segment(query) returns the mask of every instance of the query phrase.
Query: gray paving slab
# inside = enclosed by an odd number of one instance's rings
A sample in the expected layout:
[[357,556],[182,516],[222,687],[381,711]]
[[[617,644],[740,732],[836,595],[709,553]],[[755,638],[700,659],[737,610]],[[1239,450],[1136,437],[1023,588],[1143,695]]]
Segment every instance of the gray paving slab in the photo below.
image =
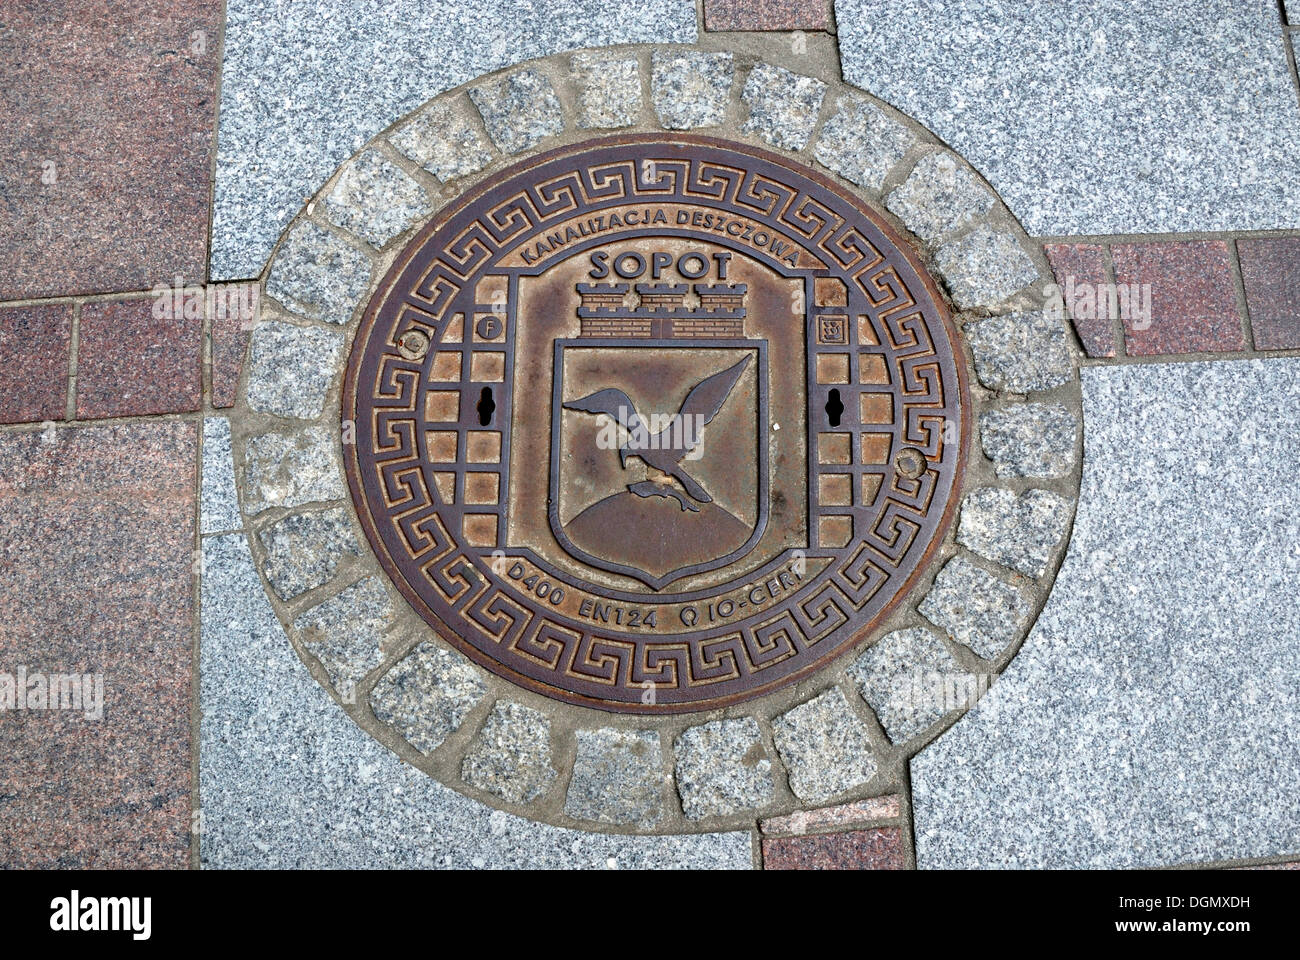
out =
[[696,37],[696,6],[689,0],[643,0],[602,4],[593,0],[482,0],[471,5],[444,0],[356,0],[342,5],[330,0],[300,0],[272,5],[260,0],[228,0],[223,64],[211,265],[212,280],[252,278],[259,273],[277,236],[304,202],[342,162],[373,135],[432,96],[487,73],[532,58],[583,47],[642,42],[693,42]]
[[1081,371],[1085,414],[1085,465],[1073,539],[1047,606],[1018,656],[976,708],[911,763],[918,863],[921,867],[1140,867],[1300,853],[1300,665],[1300,421],[1300,358],[1094,367]]
[[745,832],[662,837],[601,834],[555,828],[498,811],[448,789],[404,763],[355,725],[306,672],[273,616],[242,534],[205,538],[202,598],[200,779],[202,865],[209,868],[529,867],[582,868],[750,868],[750,835]]
[[200,532],[204,534],[238,530],[243,526],[238,506],[233,465],[230,423],[225,417],[208,417],[203,422],[203,453],[200,516]]
[[835,7],[845,79],[881,97],[926,125],[986,176],[1031,235],[1096,234],[1284,228],[1300,227],[1300,114],[1275,0],[1082,0],[1069,4],[998,0],[837,0]]

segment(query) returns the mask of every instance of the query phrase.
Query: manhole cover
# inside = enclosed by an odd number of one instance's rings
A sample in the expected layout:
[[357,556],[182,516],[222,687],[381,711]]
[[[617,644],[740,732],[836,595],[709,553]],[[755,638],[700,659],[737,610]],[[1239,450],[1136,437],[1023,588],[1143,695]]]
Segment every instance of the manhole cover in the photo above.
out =
[[964,387],[946,310],[916,258],[881,218],[813,172],[758,150],[703,138],[657,136],[595,140],[538,157],[496,176],[444,212],[403,250],[370,303],[357,335],[346,378],[342,418],[355,424],[355,444],[345,448],[347,473],[365,531],[387,572],[427,623],[489,670],[552,697],[613,710],[676,712],[708,709],[765,693],[815,670],[870,629],[908,589],[948,525],[964,451]]

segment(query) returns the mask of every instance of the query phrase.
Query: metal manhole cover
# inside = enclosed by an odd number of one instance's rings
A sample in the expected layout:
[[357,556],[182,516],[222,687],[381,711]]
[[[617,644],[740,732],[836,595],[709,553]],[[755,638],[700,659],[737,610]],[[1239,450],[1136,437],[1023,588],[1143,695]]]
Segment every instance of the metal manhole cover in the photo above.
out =
[[905,594],[949,524],[964,453],[964,383],[945,306],[914,255],[879,216],[814,172],[749,147],[698,137],[653,136],[596,140],[530,159],[478,187],[426,227],[400,255],[366,309],[348,366],[342,417],[355,423],[355,444],[345,448],[346,469],[362,524],[385,569],[425,621],[487,669],[548,696],[607,709],[650,712],[705,710],[765,693],[807,674],[851,646]]

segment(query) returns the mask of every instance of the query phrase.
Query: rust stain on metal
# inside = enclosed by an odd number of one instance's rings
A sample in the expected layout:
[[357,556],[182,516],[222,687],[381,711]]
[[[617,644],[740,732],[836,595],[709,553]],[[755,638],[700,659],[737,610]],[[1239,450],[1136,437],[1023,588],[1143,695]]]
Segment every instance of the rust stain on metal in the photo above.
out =
[[964,379],[952,347],[952,325],[933,282],[885,220],[819,175],[769,154],[705,137],[664,136],[595,140],[528,160],[482,185],[425,228],[399,257],[368,306],[349,361],[342,417],[356,423],[356,443],[343,450],[352,493],[368,537],[387,572],[423,619],[477,662],[514,682],[566,701],[618,711],[679,712],[709,709],[763,694],[804,676],[844,651],[890,611],[922,570],[951,519],[967,430]]

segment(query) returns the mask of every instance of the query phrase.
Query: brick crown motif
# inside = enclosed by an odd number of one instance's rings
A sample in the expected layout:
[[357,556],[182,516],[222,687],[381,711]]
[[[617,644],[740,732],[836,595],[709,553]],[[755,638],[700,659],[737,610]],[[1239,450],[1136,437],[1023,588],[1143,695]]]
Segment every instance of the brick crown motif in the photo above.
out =
[[[578,309],[582,336],[603,337],[706,338],[743,338],[747,284],[684,284],[640,283],[635,285],[635,306],[628,303],[632,285],[628,283],[579,283],[576,288],[581,300]],[[689,306],[686,301],[692,291],[699,302]]]

